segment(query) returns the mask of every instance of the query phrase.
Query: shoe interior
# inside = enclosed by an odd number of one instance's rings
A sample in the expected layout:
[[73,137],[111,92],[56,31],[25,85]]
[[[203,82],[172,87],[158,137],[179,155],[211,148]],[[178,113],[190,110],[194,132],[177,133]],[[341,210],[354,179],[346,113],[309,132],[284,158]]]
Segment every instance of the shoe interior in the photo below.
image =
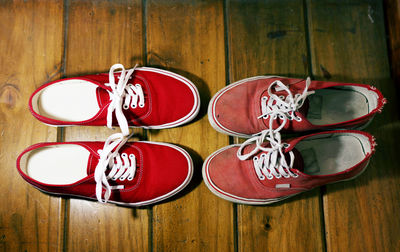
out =
[[90,153],[82,146],[70,144],[64,144],[60,145],[54,145],[38,148],[24,154],[24,155],[21,159],[20,166],[22,171],[30,177],[42,183],[57,185],[62,185],[71,184],[87,176],[87,166]]
[[317,135],[303,140],[298,143],[295,148],[301,153],[304,163],[304,173],[311,175],[329,175],[341,172],[354,166],[363,160],[367,154],[371,152],[371,145],[369,140],[365,135],[354,133],[337,133],[333,134],[327,134]]
[[373,91],[363,87],[353,86],[342,86],[338,87],[316,90],[314,94],[309,96],[309,110],[306,118],[314,125],[322,125],[339,123],[358,118],[367,114],[377,107],[378,101],[378,95]]
[[72,80],[61,81],[53,85],[50,85],[39,92],[32,98],[32,106],[34,111],[38,114],[45,117],[57,120],[76,122],[81,121],[88,120],[94,117],[100,110],[97,100],[96,91],[97,85],[94,84],[88,81],[76,79],[70,79]]

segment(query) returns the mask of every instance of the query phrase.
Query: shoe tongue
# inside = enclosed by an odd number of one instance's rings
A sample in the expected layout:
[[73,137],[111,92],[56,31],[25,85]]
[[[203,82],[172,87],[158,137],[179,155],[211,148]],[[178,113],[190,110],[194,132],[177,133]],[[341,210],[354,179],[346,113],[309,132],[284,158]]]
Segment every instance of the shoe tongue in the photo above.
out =
[[110,97],[106,89],[99,87],[97,87],[96,91],[96,95],[99,106],[101,108],[110,101]]
[[[294,156],[294,161],[293,168],[301,172],[305,171],[304,170],[304,161],[302,156],[300,152],[295,148],[294,147],[291,151],[293,152]],[[285,153],[285,157],[287,162],[289,163],[290,161],[290,157],[289,153]]]
[[306,118],[308,114],[309,110],[309,100],[310,99],[306,98],[303,104],[299,109],[298,111]]

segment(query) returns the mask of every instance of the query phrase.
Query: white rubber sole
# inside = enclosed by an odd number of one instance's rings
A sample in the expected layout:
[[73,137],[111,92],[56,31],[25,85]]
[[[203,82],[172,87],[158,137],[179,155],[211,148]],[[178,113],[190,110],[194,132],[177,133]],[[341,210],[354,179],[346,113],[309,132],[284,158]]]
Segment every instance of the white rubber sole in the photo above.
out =
[[[281,201],[292,197],[302,193],[306,191],[305,191],[286,196],[282,197],[265,199],[252,199],[235,196],[220,189],[215,185],[213,184],[208,172],[208,167],[210,162],[216,155],[225,150],[236,146],[240,146],[240,144],[233,144],[235,145],[230,145],[223,148],[213,153],[208,157],[206,159],[203,164],[202,170],[202,174],[205,184],[212,193],[221,198],[234,203],[250,205],[266,205]],[[326,184],[333,184],[339,182],[353,180],[359,176],[365,171],[369,163],[369,159],[368,162],[361,172],[353,177],[347,179],[341,180]],[[315,188],[313,188],[307,191],[309,191]]]

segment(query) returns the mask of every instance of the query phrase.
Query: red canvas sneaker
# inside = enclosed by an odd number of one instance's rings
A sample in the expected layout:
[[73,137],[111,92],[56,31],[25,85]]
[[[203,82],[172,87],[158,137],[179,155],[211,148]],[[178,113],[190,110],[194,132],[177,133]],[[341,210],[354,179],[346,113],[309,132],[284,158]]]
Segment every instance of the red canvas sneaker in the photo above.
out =
[[[376,145],[373,137],[369,134],[361,131],[351,130],[343,130],[317,133],[296,138],[281,142],[279,131],[272,133],[264,131],[262,135],[249,139],[241,145],[231,145],[214,152],[205,160],[202,171],[205,183],[211,192],[224,199],[237,203],[260,205],[273,203],[326,184],[355,178],[365,170]],[[270,143],[262,143],[265,138]]]
[[313,130],[323,130],[339,128],[355,128],[360,129],[373,119],[374,115],[381,110],[386,101],[377,89],[369,85],[331,82],[296,79],[272,76],[259,76],[242,80],[229,85],[221,90],[211,99],[208,109],[208,117],[211,124],[217,131],[227,134],[240,137],[249,137],[271,127],[275,129],[279,127],[285,132],[297,132]]
[[62,196],[68,196],[91,199],[96,199],[101,202],[108,202],[128,206],[141,206],[155,203],[172,196],[184,188],[190,182],[193,172],[193,165],[192,160],[187,152],[181,148],[167,143],[143,142],[126,142],[126,138],[120,133],[110,135],[106,142],[76,142],[42,143],[31,146],[21,153],[17,160],[17,168],[22,177],[29,183],[38,189],[47,193]]
[[37,89],[32,95],[29,102],[29,109],[35,117],[46,124],[57,126],[76,125],[84,125],[101,126],[106,125],[110,127],[119,125],[125,136],[129,134],[128,126],[156,129],[170,128],[181,125],[190,121],[199,113],[200,103],[198,90],[192,82],[177,74],[156,68],[140,67],[127,70],[120,64],[114,64],[108,74],[101,74],[63,79],[46,84]]

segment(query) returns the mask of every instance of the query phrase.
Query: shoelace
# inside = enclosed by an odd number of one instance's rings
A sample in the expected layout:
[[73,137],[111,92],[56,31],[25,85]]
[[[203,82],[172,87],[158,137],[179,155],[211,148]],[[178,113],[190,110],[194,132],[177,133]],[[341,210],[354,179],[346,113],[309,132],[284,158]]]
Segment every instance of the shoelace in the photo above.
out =
[[[286,143],[281,143],[281,136],[279,131],[269,130],[264,130],[261,134],[247,140],[241,145],[237,152],[237,157],[241,160],[245,160],[252,156],[253,156],[253,166],[255,171],[257,175],[260,180],[269,179],[273,179],[274,175],[277,178],[281,178],[282,176],[286,178],[293,177],[297,177],[298,175],[290,170],[293,166],[294,162],[294,155],[292,151],[289,152],[290,160],[289,165],[287,162],[284,155],[282,148],[287,148],[290,146]],[[256,143],[256,147],[250,152],[246,154],[242,154],[244,148],[254,142]],[[263,147],[262,143],[266,140],[270,142],[270,147]],[[267,153],[262,153],[259,157],[254,154],[261,150]]]
[[[126,70],[122,64],[115,64],[110,68],[109,75],[109,83],[104,84],[110,87],[112,91],[108,91],[110,98],[111,102],[108,108],[107,117],[107,127],[112,129],[112,115],[115,110],[116,118],[123,134],[126,136],[129,134],[129,129],[127,119],[123,113],[122,109],[136,108],[137,106],[144,107],[144,96],[142,88],[140,84],[133,85],[128,83],[131,76],[135,70],[136,66],[132,69]],[[118,69],[121,69],[118,84],[115,83],[115,79],[114,74]]]
[[[293,120],[301,121],[302,119],[294,114],[303,104],[308,95],[315,93],[314,91],[308,91],[311,81],[309,77],[306,80],[305,88],[301,94],[293,95],[289,88],[280,81],[278,80],[274,81],[269,87],[267,91],[269,96],[263,96],[261,99],[261,103],[262,115],[258,116],[258,119],[262,118],[266,119],[270,117],[270,119],[275,119],[278,117],[283,120],[285,116],[289,120]],[[271,91],[274,86],[276,91],[284,91],[287,93],[286,97],[282,95],[278,96]],[[270,122],[270,127],[272,125]]]
[[[294,155],[292,151],[289,152],[290,162],[288,164],[285,158],[282,148],[289,148],[288,144],[281,142],[281,136],[280,131],[286,124],[288,120],[295,120],[299,121],[303,120],[294,113],[303,105],[306,97],[316,92],[312,91],[308,91],[311,81],[309,77],[306,80],[305,87],[302,94],[293,95],[289,88],[280,81],[278,80],[273,82],[267,90],[269,97],[265,96],[262,97],[261,104],[262,114],[258,118],[268,119],[270,116],[269,124],[269,128],[263,131],[251,138],[245,141],[240,147],[237,152],[237,157],[241,160],[245,160],[252,156],[253,156],[253,166],[257,175],[260,180],[268,179],[279,178],[283,177],[287,178],[292,177],[297,177],[298,175],[290,170],[293,166],[294,162]],[[242,154],[245,147],[253,143],[254,141],[256,146],[253,150],[246,154]],[[282,95],[278,96],[271,91],[274,86],[276,91],[284,91],[287,93],[286,97]],[[273,122],[279,117],[282,121],[275,130],[273,128]],[[262,145],[265,140],[269,141],[270,147],[263,147]],[[259,157],[254,154],[260,151],[264,152]]]
[[[111,195],[111,190],[119,189],[123,189],[125,187],[123,185],[111,186],[108,181],[109,179],[116,180],[118,179],[122,181],[126,179],[131,180],[134,178],[136,170],[136,160],[135,155],[131,154],[129,156],[125,153],[119,154],[120,148],[126,143],[129,138],[125,136],[121,133],[117,133],[108,137],[104,145],[103,149],[98,151],[100,155],[99,161],[95,169],[94,177],[96,182],[96,196],[99,202],[106,203]],[[106,190],[104,196],[104,201],[102,195],[102,191],[103,185]],[[107,169],[111,169],[107,176],[106,174]]]

